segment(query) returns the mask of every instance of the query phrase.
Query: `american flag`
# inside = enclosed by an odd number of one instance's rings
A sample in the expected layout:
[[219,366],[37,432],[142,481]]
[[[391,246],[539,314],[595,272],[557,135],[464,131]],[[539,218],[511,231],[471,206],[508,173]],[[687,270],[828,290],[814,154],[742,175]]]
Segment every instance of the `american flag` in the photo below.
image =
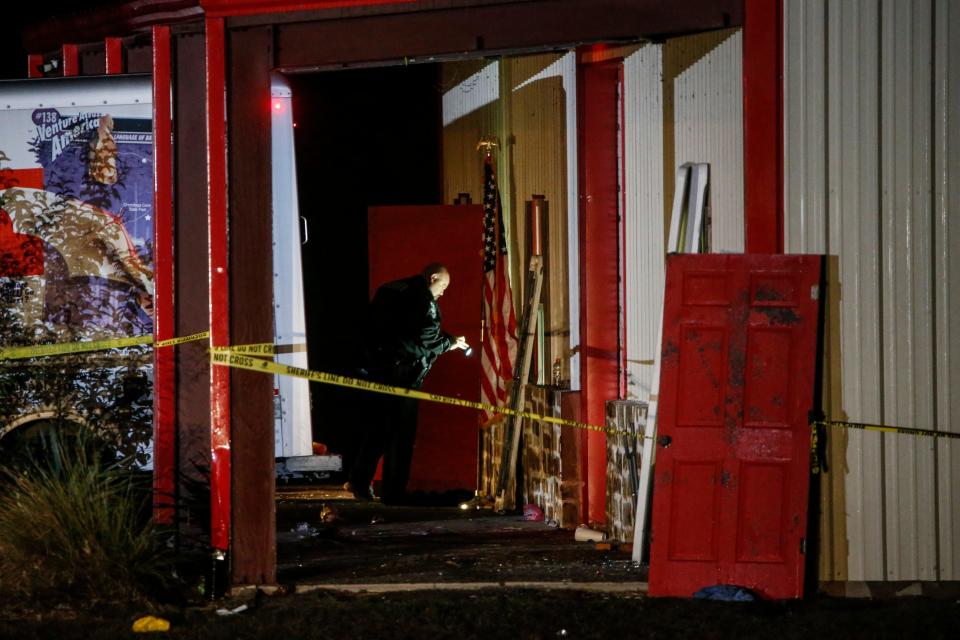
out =
[[[484,180],[483,195],[484,217],[484,239],[483,324],[485,328],[481,353],[481,402],[502,407],[507,401],[506,381],[513,378],[513,370],[518,346],[517,327],[511,288],[507,273],[507,248],[493,158],[488,154],[484,161]],[[485,410],[482,422],[487,423],[496,416]]]

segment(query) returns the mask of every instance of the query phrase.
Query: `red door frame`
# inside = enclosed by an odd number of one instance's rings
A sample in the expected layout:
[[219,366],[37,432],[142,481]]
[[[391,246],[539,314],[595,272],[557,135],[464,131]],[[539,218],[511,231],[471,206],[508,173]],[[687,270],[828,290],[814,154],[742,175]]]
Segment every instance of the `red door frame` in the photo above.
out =
[[746,252],[771,254],[784,252],[783,219],[783,43],[783,23],[782,0],[745,0],[742,56],[743,70],[744,199]]
[[[619,170],[617,152],[621,134],[617,116],[623,111],[619,108],[618,85],[622,76],[622,58],[594,63],[581,63],[578,67],[578,145],[580,186],[580,276],[581,368],[582,420],[594,424],[605,424],[605,401],[620,398],[622,353],[620,311],[620,246],[621,242],[620,195],[617,187]],[[581,511],[587,522],[603,524],[606,519],[606,435],[591,431],[582,433],[581,461],[585,479]]]

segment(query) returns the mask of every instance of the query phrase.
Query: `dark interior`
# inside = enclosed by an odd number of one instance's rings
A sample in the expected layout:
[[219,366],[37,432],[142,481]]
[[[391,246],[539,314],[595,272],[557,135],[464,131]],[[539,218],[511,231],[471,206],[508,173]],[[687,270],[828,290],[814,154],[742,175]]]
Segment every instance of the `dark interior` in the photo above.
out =
[[[308,220],[310,241],[302,249],[310,369],[352,375],[368,296],[367,206],[378,205],[440,204],[442,196],[441,154],[442,142],[441,98],[438,65],[411,65],[291,75],[300,214]],[[342,454],[345,470],[353,462],[357,430],[353,422],[354,391],[312,383],[311,388],[314,441],[326,444],[331,452]]]

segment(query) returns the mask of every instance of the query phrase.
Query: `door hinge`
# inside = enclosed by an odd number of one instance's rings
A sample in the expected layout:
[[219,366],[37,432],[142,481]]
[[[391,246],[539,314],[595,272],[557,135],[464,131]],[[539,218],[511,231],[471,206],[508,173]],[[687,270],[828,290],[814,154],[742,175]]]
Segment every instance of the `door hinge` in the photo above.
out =
[[800,554],[802,555],[806,555],[806,539],[801,537],[800,542]]

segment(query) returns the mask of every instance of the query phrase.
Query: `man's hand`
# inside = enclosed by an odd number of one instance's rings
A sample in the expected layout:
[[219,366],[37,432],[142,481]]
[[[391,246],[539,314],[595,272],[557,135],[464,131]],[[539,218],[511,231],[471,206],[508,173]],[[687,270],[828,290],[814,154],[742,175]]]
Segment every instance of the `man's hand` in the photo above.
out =
[[467,350],[470,348],[466,341],[465,336],[458,336],[453,338],[453,342],[451,345],[450,350],[460,349],[463,350]]

